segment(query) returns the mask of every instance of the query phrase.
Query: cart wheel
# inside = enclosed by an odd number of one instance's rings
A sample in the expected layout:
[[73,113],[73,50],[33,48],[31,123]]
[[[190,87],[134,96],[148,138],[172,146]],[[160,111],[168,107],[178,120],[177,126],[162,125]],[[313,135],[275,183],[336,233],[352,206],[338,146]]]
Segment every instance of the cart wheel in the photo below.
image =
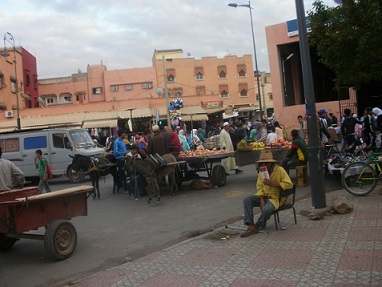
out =
[[75,250],[77,242],[77,234],[75,228],[72,223],[64,220],[58,220],[51,223],[48,227],[44,236],[44,245],[46,250],[50,257],[59,260],[63,260],[69,258]]
[[221,165],[217,165],[213,167],[211,175],[212,176],[211,181],[213,184],[219,187],[221,187],[225,185],[226,181],[226,173],[224,167]]
[[7,237],[3,235],[0,235],[0,251],[2,252],[10,250],[13,246],[17,240],[17,238]]
[[180,168],[178,166],[175,170],[175,177],[176,183],[178,187],[178,190],[181,190],[181,188],[183,180],[183,174]]
[[68,177],[70,181],[70,182],[75,183],[80,183],[84,181],[85,179],[85,173],[82,171],[74,171],[70,166],[68,172]]

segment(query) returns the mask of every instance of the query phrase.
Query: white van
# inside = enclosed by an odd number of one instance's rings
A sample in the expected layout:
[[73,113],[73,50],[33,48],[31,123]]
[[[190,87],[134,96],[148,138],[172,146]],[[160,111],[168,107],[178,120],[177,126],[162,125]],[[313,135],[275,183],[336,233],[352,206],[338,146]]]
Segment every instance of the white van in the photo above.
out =
[[97,146],[86,129],[72,128],[56,128],[52,129],[43,129],[4,133],[0,135],[0,146],[2,147],[3,157],[11,161],[24,172],[25,177],[36,177],[38,174],[34,162],[35,151],[41,149],[44,157],[46,158],[52,169],[52,175],[57,176],[66,175],[73,182],[80,182],[84,180],[85,176],[83,172],[77,173],[73,172],[71,168],[72,158],[75,154],[87,155],[85,156],[100,154],[106,150]]

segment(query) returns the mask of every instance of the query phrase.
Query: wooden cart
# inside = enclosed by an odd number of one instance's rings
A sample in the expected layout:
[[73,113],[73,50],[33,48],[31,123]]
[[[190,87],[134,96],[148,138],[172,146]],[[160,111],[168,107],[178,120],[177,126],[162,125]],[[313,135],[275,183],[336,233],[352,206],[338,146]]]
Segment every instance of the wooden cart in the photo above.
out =
[[[221,187],[226,184],[226,172],[224,168],[220,163],[222,159],[234,156],[234,152],[224,152],[226,153],[208,154],[203,156],[187,157],[178,157],[177,160],[182,161],[186,161],[187,168],[181,167],[179,172],[178,179],[180,177],[183,181],[187,181],[200,178],[210,180],[215,186]],[[199,172],[207,172],[207,177],[198,175]]]
[[[91,186],[80,186],[44,194],[38,194],[38,188],[27,188],[0,193],[0,251],[5,251],[11,249],[17,240],[21,238],[43,240],[45,248],[49,256],[57,260],[61,260],[69,258],[76,248],[77,240],[77,235],[74,225],[68,221],[75,216],[87,216],[87,192],[89,192],[94,188]],[[46,230],[44,235],[29,233],[29,231],[36,230],[41,227],[45,227]]]

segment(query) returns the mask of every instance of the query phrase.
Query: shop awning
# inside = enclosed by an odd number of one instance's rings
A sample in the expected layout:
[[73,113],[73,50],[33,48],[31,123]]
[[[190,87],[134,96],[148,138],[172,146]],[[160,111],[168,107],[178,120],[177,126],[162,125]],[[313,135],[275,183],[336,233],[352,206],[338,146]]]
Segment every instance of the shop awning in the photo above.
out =
[[150,108],[138,108],[131,111],[131,115],[129,110],[125,111],[126,110],[119,110],[118,112],[118,116],[121,118],[130,118],[132,115],[132,118],[137,118],[152,117],[152,112]]
[[220,107],[218,108],[212,108],[204,109],[204,111],[208,114],[220,113],[224,112],[225,108],[224,107]]
[[116,127],[117,125],[118,119],[102,119],[104,120],[100,120],[84,121],[84,122],[82,126],[84,128],[94,128],[111,127]]
[[208,115],[204,113],[205,114],[195,114],[191,116],[192,115],[183,115],[181,116],[183,121],[197,121],[208,120]]
[[240,107],[236,109],[238,110],[236,111],[241,112],[251,112],[255,110],[255,107]]

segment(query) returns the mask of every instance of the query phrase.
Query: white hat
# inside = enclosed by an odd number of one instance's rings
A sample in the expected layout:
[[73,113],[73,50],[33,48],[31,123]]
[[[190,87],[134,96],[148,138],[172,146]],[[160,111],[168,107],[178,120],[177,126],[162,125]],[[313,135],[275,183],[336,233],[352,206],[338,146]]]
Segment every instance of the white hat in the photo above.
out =
[[157,125],[153,125],[152,127],[152,131],[155,132],[159,131],[159,126]]
[[224,122],[223,127],[228,126],[230,124],[228,122]]

